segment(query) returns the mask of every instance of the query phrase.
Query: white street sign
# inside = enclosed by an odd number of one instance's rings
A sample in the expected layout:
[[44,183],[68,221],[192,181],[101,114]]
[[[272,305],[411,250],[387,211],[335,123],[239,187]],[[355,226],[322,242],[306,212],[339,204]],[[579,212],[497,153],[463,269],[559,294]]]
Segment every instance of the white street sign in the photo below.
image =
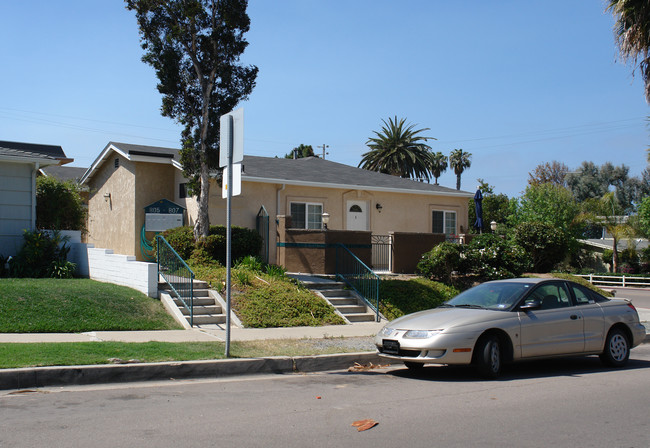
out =
[[[241,182],[242,166],[240,163],[232,164],[233,170],[232,180],[233,182],[231,196],[237,196],[241,194]],[[225,167],[223,171],[222,192],[222,198],[227,198],[229,185],[228,184],[228,167]]]

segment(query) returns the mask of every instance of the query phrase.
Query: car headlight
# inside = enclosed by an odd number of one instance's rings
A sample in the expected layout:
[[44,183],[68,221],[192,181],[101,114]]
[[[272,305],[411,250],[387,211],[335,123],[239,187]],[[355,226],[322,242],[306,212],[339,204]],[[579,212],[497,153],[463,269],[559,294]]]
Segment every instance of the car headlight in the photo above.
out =
[[408,330],[404,335],[403,337],[406,338],[419,339],[423,339],[430,338],[440,333],[443,330]]
[[394,329],[389,327],[383,327],[380,331],[378,335],[382,337],[386,337],[391,335],[394,331]]

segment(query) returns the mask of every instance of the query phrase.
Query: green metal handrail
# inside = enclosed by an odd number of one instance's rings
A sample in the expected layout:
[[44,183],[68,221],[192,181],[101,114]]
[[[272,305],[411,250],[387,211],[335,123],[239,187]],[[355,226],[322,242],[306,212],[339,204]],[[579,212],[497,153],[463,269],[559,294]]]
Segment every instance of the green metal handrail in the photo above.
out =
[[180,300],[188,311],[190,316],[190,324],[193,328],[193,286],[195,275],[193,271],[169,244],[162,235],[157,235],[157,259],[158,273],[169,285],[174,293]]
[[341,279],[361,296],[366,303],[376,314],[376,321],[380,322],[379,303],[379,277],[343,244],[339,242],[336,246],[336,276]]

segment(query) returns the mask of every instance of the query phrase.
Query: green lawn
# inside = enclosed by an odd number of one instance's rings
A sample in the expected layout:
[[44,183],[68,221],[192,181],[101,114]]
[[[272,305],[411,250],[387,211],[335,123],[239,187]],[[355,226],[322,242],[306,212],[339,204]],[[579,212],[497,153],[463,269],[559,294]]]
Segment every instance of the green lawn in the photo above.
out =
[[153,299],[131,288],[84,279],[0,279],[0,333],[43,333],[47,332],[74,333],[89,331],[134,330],[162,330],[182,328],[167,313],[159,300]]
[[[164,343],[160,342],[134,343],[110,342],[80,342],[76,343],[0,343],[0,368],[10,368],[73,365],[88,365],[109,364],[117,362],[116,358],[123,361],[154,362],[224,359],[224,342],[216,342]],[[317,340],[276,340],[232,342],[230,349],[231,358],[255,358],[273,356],[302,356],[360,351],[353,347],[347,347],[343,344],[336,344],[337,340],[333,338],[330,344],[320,345]]]

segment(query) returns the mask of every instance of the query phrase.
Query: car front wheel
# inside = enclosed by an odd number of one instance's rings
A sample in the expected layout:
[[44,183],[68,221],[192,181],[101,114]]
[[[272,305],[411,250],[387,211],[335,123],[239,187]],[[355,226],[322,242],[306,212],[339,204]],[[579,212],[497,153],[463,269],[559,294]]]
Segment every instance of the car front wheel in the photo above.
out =
[[488,336],[481,339],[477,344],[475,351],[475,364],[479,374],[483,377],[493,379],[497,378],[501,374],[503,356],[501,344],[499,338],[495,336]]
[[621,367],[625,365],[629,359],[630,351],[629,342],[626,334],[621,330],[616,328],[609,331],[607,336],[603,353],[600,356],[601,361],[606,365],[613,367]]

